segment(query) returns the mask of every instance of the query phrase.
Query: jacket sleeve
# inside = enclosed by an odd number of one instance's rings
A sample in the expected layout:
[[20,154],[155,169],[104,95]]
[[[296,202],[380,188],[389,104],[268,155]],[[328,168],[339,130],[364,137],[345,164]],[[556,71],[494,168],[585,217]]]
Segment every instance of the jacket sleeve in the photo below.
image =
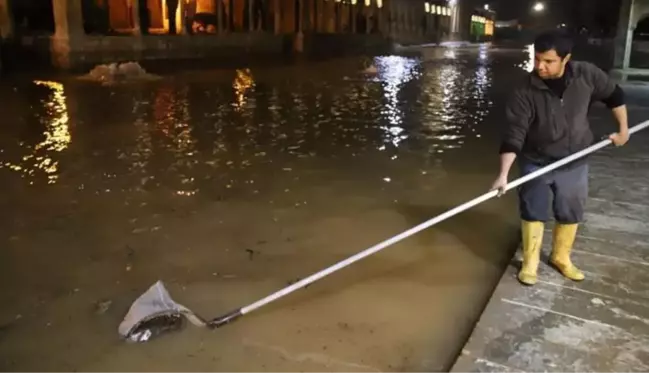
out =
[[592,97],[595,101],[602,101],[610,97],[615,92],[617,84],[610,76],[601,69],[595,65],[591,63],[585,63],[586,68],[587,76],[593,88]]
[[506,124],[503,132],[503,136],[500,150],[500,154],[512,152],[518,154],[522,149],[526,139],[529,127],[533,117],[533,108],[525,94],[517,89],[513,94],[508,101],[506,107]]

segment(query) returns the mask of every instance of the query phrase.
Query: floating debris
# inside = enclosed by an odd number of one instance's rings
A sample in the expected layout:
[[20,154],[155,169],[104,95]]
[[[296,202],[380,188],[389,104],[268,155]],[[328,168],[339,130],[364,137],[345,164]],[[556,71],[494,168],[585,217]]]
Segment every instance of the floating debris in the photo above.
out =
[[108,311],[112,304],[112,300],[105,300],[98,302],[95,306],[95,313],[99,315],[103,315],[104,314]]
[[148,73],[136,62],[127,62],[125,63],[115,63],[100,65],[98,65],[87,74],[80,77],[81,80],[91,81],[100,83],[103,85],[109,85],[148,81],[158,80],[162,77]]

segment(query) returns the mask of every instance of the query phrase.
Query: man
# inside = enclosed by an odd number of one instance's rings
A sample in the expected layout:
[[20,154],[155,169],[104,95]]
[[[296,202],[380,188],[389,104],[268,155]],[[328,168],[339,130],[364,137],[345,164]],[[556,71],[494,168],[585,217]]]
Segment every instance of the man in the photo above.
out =
[[[558,160],[582,150],[593,144],[595,140],[587,119],[588,110],[592,101],[602,101],[611,109],[619,125],[619,131],[609,137],[616,146],[623,146],[629,139],[627,115],[623,91],[604,72],[594,65],[586,62],[571,61],[572,42],[559,32],[549,32],[538,36],[534,43],[535,51],[534,70],[512,94],[506,108],[507,123],[500,151],[500,172],[492,188],[504,191],[510,169],[516,159],[523,175],[533,172]],[[523,246],[523,264],[518,276],[519,281],[526,285],[534,285],[537,280],[537,272],[545,223],[550,220],[549,206],[552,200],[552,211],[555,222],[551,263],[564,276],[575,281],[584,280],[584,274],[571,262],[570,254],[576,235],[578,224],[582,222],[584,206],[588,195],[588,163],[582,159],[536,178],[522,185],[518,192]]]

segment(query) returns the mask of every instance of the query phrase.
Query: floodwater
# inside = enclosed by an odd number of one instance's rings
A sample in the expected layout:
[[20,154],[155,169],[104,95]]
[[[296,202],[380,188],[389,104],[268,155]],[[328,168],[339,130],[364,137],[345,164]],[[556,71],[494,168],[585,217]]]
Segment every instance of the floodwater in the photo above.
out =
[[14,79],[0,83],[0,131],[0,370],[122,370],[173,371],[200,370],[247,371],[434,371],[448,369],[460,351],[511,254],[517,239],[517,214],[513,195],[487,202],[257,310],[213,332],[191,326],[143,344],[129,344],[119,339],[117,328],[132,302],[157,280],[163,280],[174,299],[208,319],[253,302],[277,290],[488,191],[498,167],[498,128],[502,121],[502,103],[511,83],[529,66],[527,50],[501,50],[484,46],[477,48],[429,48],[413,54],[375,57],[376,74],[362,74],[367,59],[347,58],[282,66],[166,72],[160,81],[106,87],[71,77]]

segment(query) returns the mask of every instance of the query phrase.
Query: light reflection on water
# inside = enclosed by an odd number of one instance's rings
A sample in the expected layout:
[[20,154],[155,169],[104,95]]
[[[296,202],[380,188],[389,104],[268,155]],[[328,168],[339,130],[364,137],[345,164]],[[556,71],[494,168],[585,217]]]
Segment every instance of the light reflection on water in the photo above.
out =
[[[493,104],[491,97],[494,75],[492,52],[485,46],[468,53],[458,48],[428,51],[423,57],[389,56],[375,57],[378,74],[345,80],[341,77],[355,74],[333,62],[331,70],[339,69],[338,79],[319,75],[316,69],[307,77],[277,76],[271,71],[233,70],[230,79],[191,83],[180,81],[155,83],[142,90],[114,89],[106,99],[112,111],[119,114],[120,122],[116,123],[88,111],[75,126],[75,144],[94,143],[101,135],[105,153],[118,154],[111,162],[118,162],[120,167],[111,166],[113,178],[102,183],[121,182],[122,190],[167,190],[178,196],[191,196],[209,191],[242,189],[256,194],[279,173],[294,181],[301,178],[301,160],[316,160],[321,164],[331,164],[332,169],[352,167],[354,158],[373,164],[421,161],[425,165],[432,159],[440,162],[442,154],[478,144],[483,133],[488,130],[483,123]],[[41,119],[45,124],[42,143],[19,142],[0,151],[0,166],[16,171],[34,183],[36,171],[45,173],[49,184],[60,182],[61,158],[68,150],[71,139],[64,86],[60,83],[36,82],[50,88],[51,92],[41,104],[46,110]],[[75,105],[87,108],[84,98],[109,89],[92,86],[77,87],[83,94],[75,94]],[[69,177],[68,183],[85,184],[84,173],[105,173],[99,169],[107,164],[95,163],[96,170],[81,165],[81,172]],[[94,157],[93,153],[80,150],[74,157]],[[403,169],[419,171],[420,166],[403,163]],[[100,134],[92,127],[98,123],[108,132]],[[107,185],[100,190],[120,190]]]
[[535,49],[533,44],[531,44],[526,46],[524,52],[526,52],[526,60],[519,64],[517,66],[528,72],[532,72],[534,68],[535,54]]
[[237,111],[243,111],[246,102],[248,91],[254,87],[254,81],[250,69],[237,69],[236,72],[236,76],[234,80],[233,87],[235,91],[236,99],[233,104]]
[[443,57],[447,62],[435,69],[429,69],[425,78],[424,91],[431,103],[431,115],[426,116],[426,121],[422,123],[423,127],[422,135],[429,140],[429,152],[439,154],[449,150],[462,148],[465,144],[468,136],[477,138],[481,137],[481,124],[489,113],[493,103],[488,96],[492,85],[492,74],[488,48],[482,45],[478,50],[477,55],[471,55],[476,60],[472,65],[472,75],[468,73],[466,55],[461,61],[454,50],[444,52]]
[[[64,88],[62,84],[51,81],[33,81],[37,85],[49,88],[50,92],[41,102],[45,113],[41,119],[44,129],[42,134],[43,140],[33,145],[21,143],[22,152],[26,152],[18,162],[7,160],[0,160],[0,168],[6,168],[20,173],[22,177],[29,179],[29,184],[33,185],[41,173],[45,174],[48,184],[53,184],[57,182],[59,175],[59,161],[56,156],[67,149],[72,140],[68,124],[69,119]],[[3,154],[5,158],[9,154]]]
[[403,113],[399,107],[402,103],[398,96],[403,85],[412,80],[417,78],[416,67],[419,65],[417,59],[398,56],[389,56],[385,57],[376,57],[374,60],[379,72],[378,75],[380,81],[383,82],[384,96],[388,100],[381,113],[387,117],[389,125],[380,126],[395,147],[398,147],[400,142],[407,139],[408,135],[401,135],[405,128],[402,128],[404,118]]
[[193,135],[193,130],[190,124],[191,118],[189,112],[188,88],[178,89],[171,89],[167,87],[161,87],[157,90],[154,113],[154,128],[165,135],[165,148],[174,155],[171,158],[168,170],[170,174],[177,177],[178,188],[175,194],[186,196],[194,195],[197,191],[194,185],[193,166],[198,163],[198,156],[196,148],[196,140]]

